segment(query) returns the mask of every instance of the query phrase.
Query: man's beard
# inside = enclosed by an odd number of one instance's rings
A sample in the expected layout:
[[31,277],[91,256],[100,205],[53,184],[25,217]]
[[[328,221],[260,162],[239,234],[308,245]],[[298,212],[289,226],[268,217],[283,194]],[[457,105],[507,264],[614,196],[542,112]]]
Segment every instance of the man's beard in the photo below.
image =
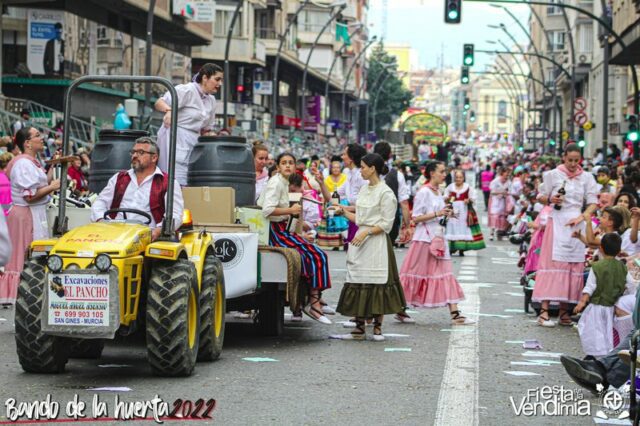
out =
[[134,171],[135,172],[139,172],[143,170],[144,168],[142,165],[139,161],[135,161],[137,162],[131,162],[131,166]]

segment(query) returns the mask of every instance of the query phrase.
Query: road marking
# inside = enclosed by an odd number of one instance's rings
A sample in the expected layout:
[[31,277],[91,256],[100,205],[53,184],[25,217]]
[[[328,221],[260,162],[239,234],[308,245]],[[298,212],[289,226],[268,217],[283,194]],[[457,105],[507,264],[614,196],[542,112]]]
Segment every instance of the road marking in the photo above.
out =
[[474,266],[478,264],[477,263],[478,258],[476,257],[466,257],[461,260],[461,265],[470,265]]
[[[478,329],[479,323],[469,326],[460,326],[454,329],[445,329],[440,331],[451,331],[444,371],[439,394],[434,424],[439,425],[458,424],[462,418],[465,424],[478,425],[479,421],[478,413],[479,371],[479,344]],[[462,311],[480,312],[480,300],[477,287],[466,283],[461,283],[466,299],[458,305]],[[462,263],[470,263],[477,260],[476,258],[465,258]]]
[[518,259],[506,258],[492,258],[492,262],[493,264],[506,265],[515,265],[518,263]]
[[457,279],[459,281],[477,281],[477,276],[468,276],[464,275],[462,276],[458,276]]

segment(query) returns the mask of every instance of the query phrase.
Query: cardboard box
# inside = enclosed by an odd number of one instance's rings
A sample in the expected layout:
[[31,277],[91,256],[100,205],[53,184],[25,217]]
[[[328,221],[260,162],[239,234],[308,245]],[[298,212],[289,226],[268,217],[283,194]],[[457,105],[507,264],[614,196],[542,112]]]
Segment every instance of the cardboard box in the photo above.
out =
[[233,224],[211,223],[200,223],[194,227],[198,228],[203,228],[207,231],[211,233],[247,233],[251,232],[250,226],[242,224]]
[[235,221],[235,189],[230,187],[184,187],[182,190],[185,208],[191,211],[194,225],[198,225],[202,223],[213,224],[233,224]]

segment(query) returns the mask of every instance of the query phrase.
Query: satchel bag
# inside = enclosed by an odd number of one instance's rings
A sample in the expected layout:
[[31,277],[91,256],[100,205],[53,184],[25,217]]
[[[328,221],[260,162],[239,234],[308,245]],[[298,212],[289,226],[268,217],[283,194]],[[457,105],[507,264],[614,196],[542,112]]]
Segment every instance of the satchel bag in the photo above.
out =
[[472,204],[470,202],[467,206],[468,213],[467,216],[467,225],[470,227],[477,225],[479,223],[477,214]]
[[431,239],[429,246],[429,250],[431,255],[440,260],[445,259],[446,255],[447,242],[445,241],[444,237],[440,235],[432,236],[429,230],[429,228],[425,222],[422,222],[426,230]]

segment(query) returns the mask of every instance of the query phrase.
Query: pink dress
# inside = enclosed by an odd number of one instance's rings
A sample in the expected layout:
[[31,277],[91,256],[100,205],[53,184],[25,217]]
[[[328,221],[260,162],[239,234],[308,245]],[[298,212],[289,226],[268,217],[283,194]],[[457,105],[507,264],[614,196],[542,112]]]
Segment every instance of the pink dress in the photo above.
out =
[[527,274],[534,272],[538,269],[539,258],[546,225],[552,206],[545,206],[538,215],[535,221],[537,228],[531,238],[531,242],[524,269],[524,273]]
[[506,219],[507,215],[507,195],[494,195],[494,192],[507,193],[509,189],[509,181],[502,181],[500,177],[496,177],[491,183],[490,186],[491,193],[489,203],[488,226],[491,228],[495,228],[502,231],[508,227],[508,223]]
[[5,268],[4,274],[0,275],[0,303],[15,303],[20,276],[25,260],[25,252],[33,240],[45,239],[49,237],[46,212],[46,206],[51,196],[46,196],[31,204],[24,197],[35,195],[38,189],[48,184],[47,176],[44,170],[37,161],[27,155],[22,154],[14,158],[7,167],[7,172],[10,176],[13,205],[7,217],[7,224],[10,238],[13,245],[12,255]]
[[591,174],[583,172],[573,175],[569,174],[564,167],[560,167],[545,173],[540,188],[540,195],[547,196],[555,195],[564,182],[566,194],[561,210],[552,209],[547,223],[542,241],[535,286],[532,296],[533,301],[540,302],[544,300],[571,303],[579,303],[584,282],[585,245],[579,240],[571,236],[575,230],[581,230],[584,234],[585,222],[573,227],[565,225],[571,220],[579,216],[582,211],[583,204],[591,205],[597,203],[597,186],[595,180]]
[[12,203],[11,188],[10,180],[5,173],[0,171],[0,206],[2,209],[5,216],[8,216],[9,209]]
[[[438,259],[432,255],[429,248],[432,238],[436,236],[442,236],[443,232],[438,219],[433,219],[429,221],[417,224],[411,245],[402,265],[400,273],[400,279],[408,306],[412,306],[420,308],[431,308],[447,306],[464,300],[464,293],[454,275],[447,243],[445,244],[446,254],[444,259]],[[445,204],[443,196],[434,192],[429,186],[425,185],[419,190],[414,199],[413,217],[436,212],[444,208]]]

